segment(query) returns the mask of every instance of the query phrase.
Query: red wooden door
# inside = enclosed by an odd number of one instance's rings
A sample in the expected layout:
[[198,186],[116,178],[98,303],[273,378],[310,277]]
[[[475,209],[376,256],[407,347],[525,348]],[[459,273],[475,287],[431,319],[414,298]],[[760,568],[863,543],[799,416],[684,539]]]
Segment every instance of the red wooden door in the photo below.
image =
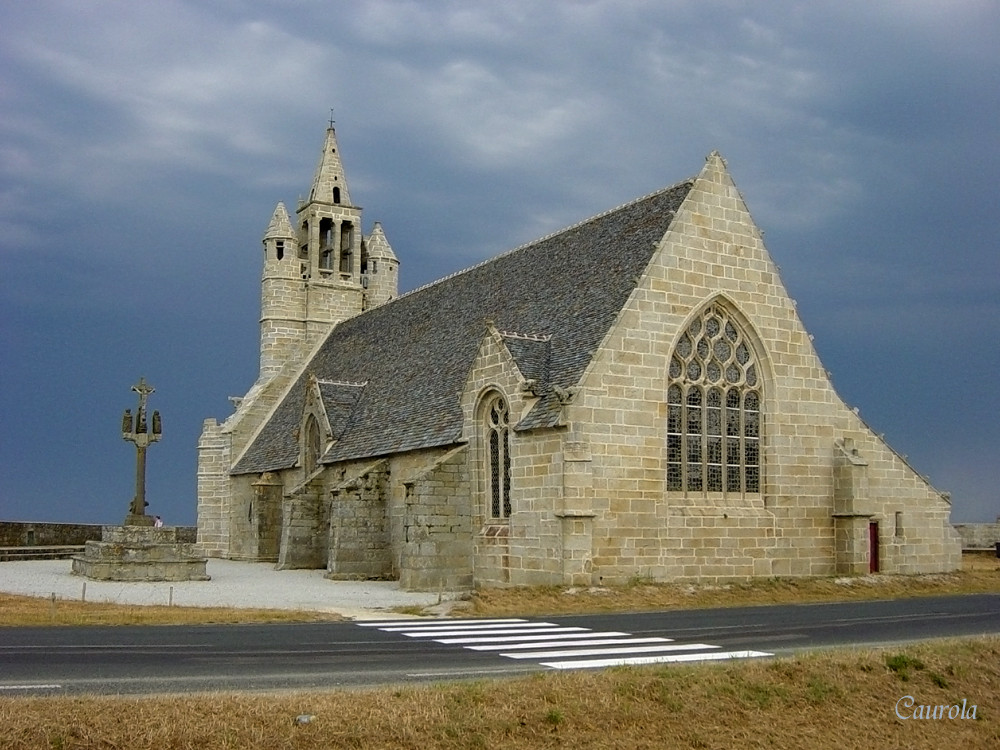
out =
[[878,522],[869,522],[869,573],[877,573],[879,570],[879,527]]

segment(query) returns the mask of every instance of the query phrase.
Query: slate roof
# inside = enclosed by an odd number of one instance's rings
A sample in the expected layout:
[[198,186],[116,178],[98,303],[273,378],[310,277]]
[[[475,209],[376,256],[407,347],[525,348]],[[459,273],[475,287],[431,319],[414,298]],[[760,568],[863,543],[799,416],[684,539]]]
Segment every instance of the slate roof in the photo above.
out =
[[351,415],[364,387],[364,383],[340,383],[320,380],[316,383],[331,429],[332,437],[337,440],[347,429]]
[[536,380],[540,388],[545,388],[550,380],[551,344],[551,336],[538,337],[518,335],[502,331],[501,336],[504,343],[522,375],[527,379]]
[[343,383],[367,383],[363,388],[350,388],[354,401],[345,392],[324,400],[330,420],[344,430],[321,461],[328,463],[451,444],[460,441],[462,428],[460,396],[489,321],[502,333],[505,344],[525,376],[543,382],[542,398],[517,429],[555,425],[561,410],[553,387],[568,388],[575,385],[644,271],[658,243],[694,183],[691,179],[644,197],[424,287],[337,324],[232,471],[233,475],[291,468],[298,459],[297,431],[301,417],[307,377]]

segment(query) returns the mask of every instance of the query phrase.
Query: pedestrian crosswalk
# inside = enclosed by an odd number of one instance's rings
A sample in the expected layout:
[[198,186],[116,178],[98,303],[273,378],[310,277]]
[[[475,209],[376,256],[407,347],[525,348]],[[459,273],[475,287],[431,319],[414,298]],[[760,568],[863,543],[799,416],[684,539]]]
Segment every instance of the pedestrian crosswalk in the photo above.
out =
[[563,626],[556,623],[515,618],[500,619],[482,619],[374,621],[358,622],[360,626],[419,640],[458,646],[472,651],[489,652],[514,660],[532,660],[551,669],[577,669],[632,665],[661,664],[764,657],[774,654],[753,650],[723,650],[720,646],[704,643],[678,643],[672,638],[656,636],[637,636],[621,631],[595,631],[585,627]]

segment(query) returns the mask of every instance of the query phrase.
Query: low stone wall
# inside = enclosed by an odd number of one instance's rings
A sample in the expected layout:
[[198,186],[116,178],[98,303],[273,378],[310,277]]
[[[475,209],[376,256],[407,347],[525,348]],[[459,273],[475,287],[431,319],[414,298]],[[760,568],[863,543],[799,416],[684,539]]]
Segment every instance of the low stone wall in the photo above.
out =
[[[8,522],[0,521],[0,547],[19,547],[69,545],[83,545],[90,541],[101,541],[103,524],[81,524],[34,522]],[[177,541],[185,543],[196,543],[197,529],[193,526],[178,526],[177,531]]]
[[1000,516],[995,523],[954,524],[955,528],[961,537],[963,550],[988,549],[993,549],[1000,540]]

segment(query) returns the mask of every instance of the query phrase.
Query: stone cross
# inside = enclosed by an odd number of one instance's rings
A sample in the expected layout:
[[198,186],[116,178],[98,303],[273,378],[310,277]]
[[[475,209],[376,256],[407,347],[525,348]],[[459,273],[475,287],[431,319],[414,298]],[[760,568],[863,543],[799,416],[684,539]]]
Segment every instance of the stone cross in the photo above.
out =
[[130,409],[125,410],[122,420],[122,429],[123,439],[133,443],[137,448],[135,495],[130,505],[126,525],[149,525],[145,510],[148,504],[145,499],[145,482],[146,450],[149,444],[161,439],[161,422],[159,412],[153,411],[151,431],[147,422],[147,409],[146,404],[148,396],[156,390],[141,377],[139,382],[131,388],[140,395],[137,412],[134,418]]

